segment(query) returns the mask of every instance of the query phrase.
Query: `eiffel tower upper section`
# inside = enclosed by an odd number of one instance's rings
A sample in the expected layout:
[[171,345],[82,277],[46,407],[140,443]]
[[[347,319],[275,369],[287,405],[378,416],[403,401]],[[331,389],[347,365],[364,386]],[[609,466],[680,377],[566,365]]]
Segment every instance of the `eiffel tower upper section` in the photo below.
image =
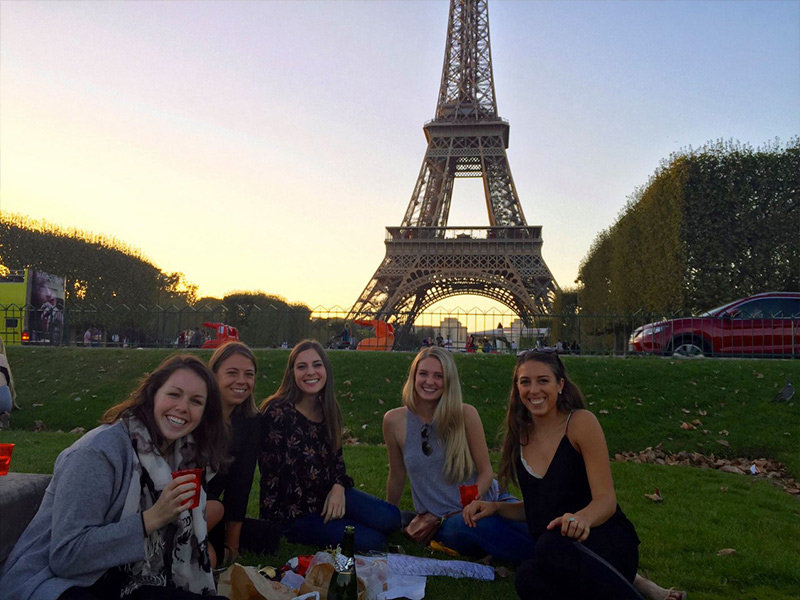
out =
[[490,226],[525,226],[526,222],[511,175],[505,151],[509,140],[509,123],[498,117],[492,68],[487,0],[453,0],[450,6],[444,64],[435,118],[423,127],[429,144],[424,163],[403,221],[402,226],[443,227],[447,225],[454,177],[483,177]]
[[[455,295],[476,294],[499,301],[517,313],[526,325],[532,325],[535,315],[549,310],[557,286],[541,255],[541,226],[527,226],[511,174],[506,153],[509,139],[509,124],[497,115],[490,46],[487,0],[451,0],[445,56],[435,118],[423,127],[428,144],[423,163],[401,226],[387,228],[386,256],[347,316],[347,320],[377,318],[393,323],[400,336],[407,332],[419,314],[435,302]],[[482,177],[490,227],[447,227],[454,182],[457,177]]]

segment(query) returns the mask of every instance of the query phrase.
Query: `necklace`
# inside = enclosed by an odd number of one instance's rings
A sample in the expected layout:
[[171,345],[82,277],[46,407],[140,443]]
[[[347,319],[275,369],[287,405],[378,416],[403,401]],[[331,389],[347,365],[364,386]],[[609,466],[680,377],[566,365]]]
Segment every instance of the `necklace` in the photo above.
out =
[[564,417],[557,425],[552,427],[545,431],[540,428],[537,428],[532,425],[531,426],[530,438],[531,442],[543,443],[544,442],[549,441],[556,435],[563,435],[568,417]]

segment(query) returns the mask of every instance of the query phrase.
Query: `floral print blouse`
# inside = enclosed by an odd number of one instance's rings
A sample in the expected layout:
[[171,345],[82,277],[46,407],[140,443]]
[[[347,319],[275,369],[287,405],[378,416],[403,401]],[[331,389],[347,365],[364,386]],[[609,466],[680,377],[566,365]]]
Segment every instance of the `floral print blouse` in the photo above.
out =
[[353,480],[347,475],[341,449],[334,453],[329,446],[324,423],[315,423],[309,420],[290,403],[279,403],[273,400],[264,411],[263,430],[259,456],[260,482],[260,518],[273,522],[286,522],[313,513],[321,513],[326,497],[334,483],[338,483],[347,488],[353,487]]

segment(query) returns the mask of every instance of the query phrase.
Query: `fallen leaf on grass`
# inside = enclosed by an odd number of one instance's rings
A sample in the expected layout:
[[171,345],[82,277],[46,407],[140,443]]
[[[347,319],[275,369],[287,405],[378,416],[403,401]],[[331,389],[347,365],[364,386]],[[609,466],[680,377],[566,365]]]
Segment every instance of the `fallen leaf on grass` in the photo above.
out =
[[44,405],[43,403],[34,403],[33,402],[32,407],[40,407]]
[[724,549],[720,549],[717,553],[717,556],[722,556],[731,555],[736,553],[736,550],[732,548],[722,548]]
[[379,398],[378,400],[377,400],[380,405],[383,405],[384,403],[384,401],[383,400]]
[[715,441],[717,442],[717,443],[726,447],[730,447],[730,443],[726,440],[719,439]]
[[745,473],[745,470],[730,464],[727,464],[720,467],[719,470],[723,472],[731,473],[740,475]]
[[82,427],[76,427],[69,431],[69,433],[83,435],[86,431],[86,429]]
[[708,414],[706,410],[704,410],[700,409],[699,411],[698,409],[698,414],[702,416],[706,416]]
[[721,430],[717,433],[722,436],[728,436],[729,434],[728,430]]
[[721,486],[720,489],[721,492],[726,492],[728,491],[728,487],[726,486]]
[[600,414],[609,414],[609,411],[604,409],[602,409],[597,412]]
[[691,424],[686,422],[682,422],[680,426],[681,429],[688,430],[693,430],[697,429],[697,427]]
[[755,371],[753,371],[753,375],[754,374],[756,378],[760,379],[764,378],[764,375],[762,373]]
[[663,498],[660,493],[659,489],[656,487],[653,494],[644,494],[644,496],[654,502],[662,502]]
[[345,380],[343,383],[343,385],[347,385],[347,386],[351,385],[351,381],[349,380]]
[[702,426],[702,422],[698,419],[694,419],[691,423],[697,426]]
[[385,382],[390,383],[391,383],[391,380],[387,377],[385,377]]
[[685,408],[681,408],[681,411],[686,414],[690,414],[691,411],[690,410]]

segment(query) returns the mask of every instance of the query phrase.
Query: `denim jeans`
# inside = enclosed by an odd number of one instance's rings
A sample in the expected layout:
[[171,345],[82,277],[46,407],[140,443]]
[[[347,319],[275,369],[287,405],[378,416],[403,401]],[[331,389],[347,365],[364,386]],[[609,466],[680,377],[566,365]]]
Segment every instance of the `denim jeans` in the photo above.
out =
[[434,537],[435,540],[465,556],[479,557],[488,554],[498,560],[514,563],[518,563],[533,557],[534,542],[529,533],[526,522],[522,521],[514,521],[495,515],[478,520],[474,528],[467,526],[460,512],[447,518],[443,525]]
[[400,512],[397,507],[366,493],[353,488],[345,489],[345,513],[343,518],[332,520],[325,524],[320,514],[308,514],[284,525],[283,533],[290,542],[320,547],[332,546],[341,543],[346,525],[352,525],[355,529],[355,549],[360,552],[377,551],[384,550],[386,545],[386,535],[400,527]]

